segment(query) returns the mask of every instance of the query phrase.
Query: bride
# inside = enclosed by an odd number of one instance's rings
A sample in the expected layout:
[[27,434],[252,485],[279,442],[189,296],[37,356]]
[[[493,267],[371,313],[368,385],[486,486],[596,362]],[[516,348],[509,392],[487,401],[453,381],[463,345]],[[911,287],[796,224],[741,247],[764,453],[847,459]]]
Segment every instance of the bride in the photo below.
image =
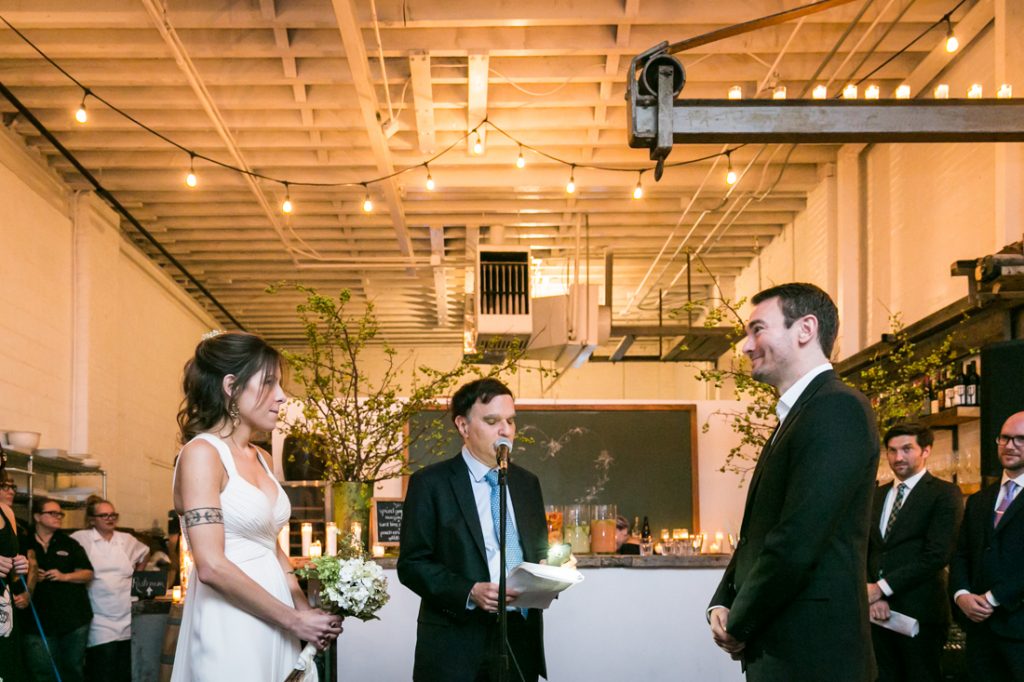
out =
[[299,639],[324,648],[341,633],[341,618],[310,607],[277,543],[278,530],[289,520],[291,508],[285,493],[267,466],[267,453],[249,442],[254,431],[266,432],[274,429],[285,396],[280,385],[280,354],[256,335],[229,331],[205,338],[185,366],[183,386],[185,397],[178,419],[183,446],[176,463],[173,487],[174,504],[193,555],[194,567],[189,578],[171,682],[242,680],[281,682],[291,671],[299,656]]

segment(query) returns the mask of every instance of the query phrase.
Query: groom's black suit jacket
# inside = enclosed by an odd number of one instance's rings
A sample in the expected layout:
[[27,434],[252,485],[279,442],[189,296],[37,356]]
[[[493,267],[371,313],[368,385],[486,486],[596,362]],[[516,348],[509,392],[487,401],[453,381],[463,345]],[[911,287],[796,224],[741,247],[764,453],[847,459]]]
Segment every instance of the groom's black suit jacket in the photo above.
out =
[[881,537],[880,524],[886,495],[897,482],[878,487],[875,491],[868,559],[867,582],[872,583],[884,578],[894,593],[887,599],[891,610],[913,617],[923,623],[948,623],[950,613],[945,570],[953,555],[963,512],[962,496],[958,487],[952,483],[939,479],[926,472],[908,495],[887,537]]
[[816,680],[870,682],[875,674],[864,579],[872,494],[879,456],[879,444],[874,415],[865,397],[839,380],[831,370],[812,379],[761,454],[749,485],[739,543],[710,604],[730,607],[727,632],[747,644],[742,655],[749,681],[781,681]]
[[[411,476],[404,505],[397,570],[400,581],[422,598],[418,621],[414,679],[418,681],[472,682],[486,653],[488,631],[497,619],[494,615],[466,608],[471,587],[478,582],[490,582],[483,536],[467,465],[461,453],[452,458],[426,467]],[[523,468],[509,464],[508,485],[525,561],[536,563],[547,557],[547,528],[539,479]],[[540,673],[545,674],[541,610],[531,609],[526,620],[525,646],[536,659]],[[520,614],[510,613],[509,618],[521,618]]]

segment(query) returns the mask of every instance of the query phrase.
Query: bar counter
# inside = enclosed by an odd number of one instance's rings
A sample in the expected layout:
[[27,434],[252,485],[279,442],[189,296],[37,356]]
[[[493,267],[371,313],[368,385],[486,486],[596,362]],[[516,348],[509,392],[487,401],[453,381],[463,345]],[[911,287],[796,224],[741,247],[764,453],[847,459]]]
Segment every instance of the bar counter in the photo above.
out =
[[[729,560],[729,555],[647,556],[578,556],[578,567],[586,579],[561,595],[545,613],[544,636],[549,679],[556,682],[643,680],[647,682],[690,680],[742,681],[741,667],[713,644],[704,612]],[[398,582],[394,558],[379,559],[389,583],[390,602],[379,612],[380,620],[365,622],[348,619],[338,645],[338,680],[371,680],[382,682],[403,682],[411,679],[419,597]]]

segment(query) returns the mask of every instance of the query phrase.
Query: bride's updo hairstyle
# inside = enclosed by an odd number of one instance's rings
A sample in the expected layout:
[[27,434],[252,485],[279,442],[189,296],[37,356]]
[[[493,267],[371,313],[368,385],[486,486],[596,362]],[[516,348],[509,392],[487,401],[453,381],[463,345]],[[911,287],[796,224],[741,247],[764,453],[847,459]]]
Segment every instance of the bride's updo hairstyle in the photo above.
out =
[[[221,332],[206,336],[197,346],[194,355],[185,365],[183,385],[184,401],[177,417],[182,443],[186,443],[199,433],[211,430],[226,423],[238,425],[237,398],[254,375],[276,374],[281,368],[280,353],[257,335],[241,332]],[[230,396],[225,396],[223,389],[223,378],[229,375],[235,376]]]

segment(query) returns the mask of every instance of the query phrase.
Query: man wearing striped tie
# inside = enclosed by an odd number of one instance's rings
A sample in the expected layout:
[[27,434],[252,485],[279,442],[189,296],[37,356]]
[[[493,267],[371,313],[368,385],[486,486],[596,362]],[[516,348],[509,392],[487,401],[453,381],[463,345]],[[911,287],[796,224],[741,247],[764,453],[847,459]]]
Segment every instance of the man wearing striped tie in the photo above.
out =
[[[497,622],[499,566],[497,460],[495,444],[500,438],[512,443],[516,430],[515,401],[508,387],[493,377],[472,381],[458,389],[451,399],[450,413],[464,444],[461,452],[452,458],[423,468],[410,477],[404,508],[397,569],[400,581],[421,597],[413,677],[415,682],[478,682],[494,679],[500,647]],[[506,571],[510,571],[519,563],[544,561],[547,550],[547,528],[540,485],[533,473],[509,463],[507,480]],[[507,680],[533,682],[545,673],[541,610],[514,610],[516,593],[509,589],[508,640],[511,655]]]
[[972,680],[1024,682],[1024,515],[1020,492],[1024,479],[1024,412],[1017,412],[1005,421],[997,438],[998,454],[1004,472],[999,482],[976,493],[968,499],[955,556],[951,565],[950,585],[955,603],[966,618],[967,645],[966,649],[967,665]]
[[[867,589],[872,621],[872,640],[879,673],[878,682],[898,682],[904,680],[940,682],[943,678],[940,665],[941,652],[948,635],[950,611],[946,580],[946,568],[952,558],[963,511],[963,500],[958,486],[930,475],[926,466],[934,441],[933,431],[922,424],[908,421],[891,427],[884,436],[885,455],[896,480],[875,489],[868,554]],[[914,638],[885,628],[892,611],[917,619],[920,630]]]

